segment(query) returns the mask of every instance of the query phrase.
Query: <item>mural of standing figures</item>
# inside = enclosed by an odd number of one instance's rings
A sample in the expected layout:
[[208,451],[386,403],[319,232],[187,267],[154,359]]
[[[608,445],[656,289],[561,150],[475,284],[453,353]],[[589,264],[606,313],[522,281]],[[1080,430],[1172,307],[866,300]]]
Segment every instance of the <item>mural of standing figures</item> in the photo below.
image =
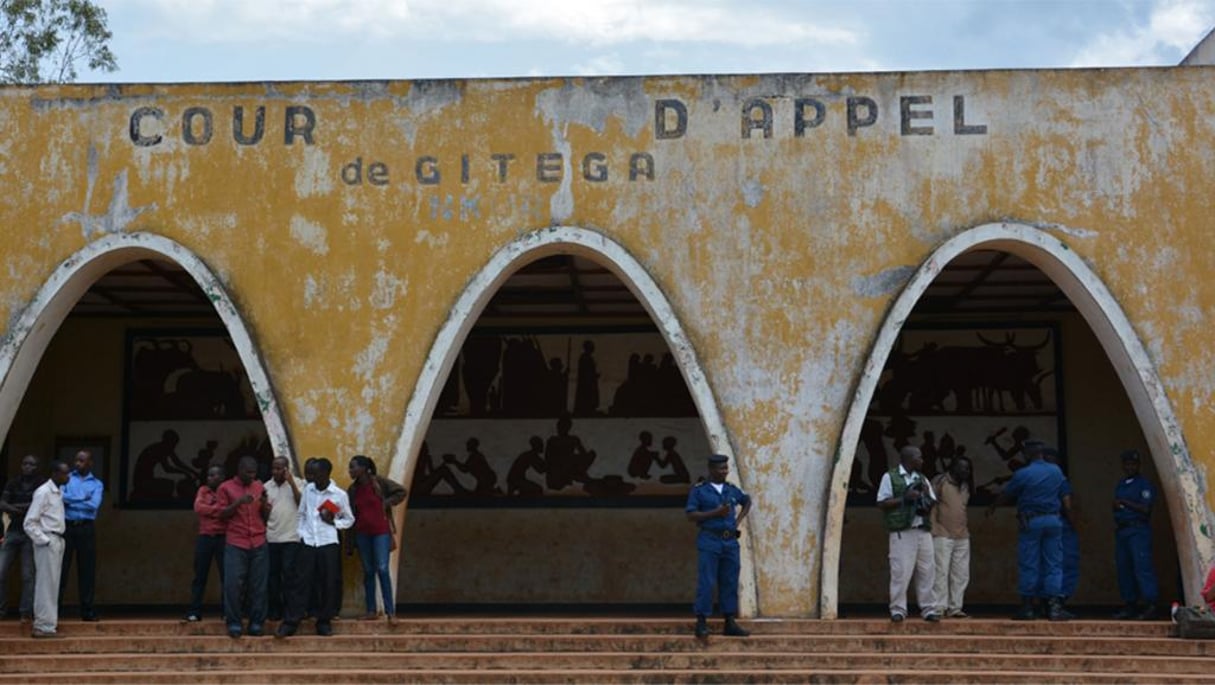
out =
[[861,431],[858,458],[865,466],[854,465],[849,484],[850,504],[871,504],[871,494],[900,447],[910,444],[921,448],[926,476],[947,471],[955,458],[965,455],[971,459],[976,487],[971,503],[978,506],[991,502],[1016,469],[1024,464],[1020,446],[1031,437],[1056,446],[1062,436],[1057,367],[1059,332],[1054,324],[1021,324],[1011,325],[959,324],[933,327],[906,326],[887,361]]
[[[565,501],[627,498],[657,506],[658,498],[683,499],[691,479],[680,451],[704,454],[710,450],[694,402],[664,339],[654,331],[584,334],[473,331],[452,368],[459,371],[444,383],[414,474],[412,506],[492,506],[495,501],[524,507],[528,501],[560,498]],[[521,442],[529,447],[520,453]]]
[[595,346],[591,340],[585,340],[582,345],[582,352],[579,358],[577,373],[577,384],[575,394],[575,404],[573,412],[575,416],[583,417],[596,415],[599,411],[599,383],[600,377],[594,356]]

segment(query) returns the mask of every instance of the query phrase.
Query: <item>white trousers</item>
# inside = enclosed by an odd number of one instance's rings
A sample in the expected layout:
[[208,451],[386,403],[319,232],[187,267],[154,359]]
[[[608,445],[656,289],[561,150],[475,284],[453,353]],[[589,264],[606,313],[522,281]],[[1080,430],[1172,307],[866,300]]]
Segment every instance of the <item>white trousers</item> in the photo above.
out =
[[964,602],[964,594],[969,582],[970,570],[970,538],[956,539],[944,537],[934,537],[933,542],[935,553],[935,579],[934,594],[939,609],[948,612],[962,611]]
[[890,614],[907,616],[907,592],[913,578],[916,582],[916,598],[921,614],[925,616],[936,611],[934,590],[935,578],[935,564],[932,537],[928,530],[910,529],[889,534],[890,592]]
[[55,632],[57,628],[58,614],[59,588],[64,548],[64,540],[61,536],[51,535],[49,545],[34,545],[35,579],[34,614],[33,629],[46,632]]

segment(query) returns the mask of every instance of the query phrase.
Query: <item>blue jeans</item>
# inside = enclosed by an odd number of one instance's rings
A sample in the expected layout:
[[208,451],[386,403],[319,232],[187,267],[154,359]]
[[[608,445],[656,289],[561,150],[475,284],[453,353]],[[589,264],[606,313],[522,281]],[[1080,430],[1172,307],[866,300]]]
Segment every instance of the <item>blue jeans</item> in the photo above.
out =
[[1133,525],[1128,527],[1119,528],[1116,532],[1116,563],[1119,588],[1123,600],[1128,604],[1136,602],[1155,603],[1158,599],[1158,588],[1152,560],[1151,537],[1151,528],[1147,525]]
[[11,527],[0,548],[0,618],[4,617],[7,611],[7,578],[12,564],[19,555],[22,581],[22,589],[20,597],[19,609],[21,617],[32,617],[35,583],[34,552],[33,543],[22,530]]
[[225,546],[223,556],[224,570],[223,579],[225,620],[229,628],[241,627],[242,609],[245,605],[243,599],[247,599],[249,610],[249,626],[260,626],[265,622],[267,611],[268,549],[266,544],[247,550],[229,544]]
[[1018,533],[1018,590],[1021,597],[1060,597],[1062,592],[1062,523],[1059,515],[1039,515],[1029,520],[1027,526]]
[[213,562],[217,567],[221,591],[224,585],[224,551],[226,544],[224,534],[208,535],[200,535],[196,536],[196,543],[194,557],[194,576],[191,586],[190,615],[200,615],[206,586],[211,566]]
[[392,617],[395,613],[395,597],[393,593],[389,568],[391,538],[389,534],[371,535],[356,532],[356,544],[358,548],[363,569],[365,600],[368,614],[376,612],[376,577],[378,579],[386,614]]

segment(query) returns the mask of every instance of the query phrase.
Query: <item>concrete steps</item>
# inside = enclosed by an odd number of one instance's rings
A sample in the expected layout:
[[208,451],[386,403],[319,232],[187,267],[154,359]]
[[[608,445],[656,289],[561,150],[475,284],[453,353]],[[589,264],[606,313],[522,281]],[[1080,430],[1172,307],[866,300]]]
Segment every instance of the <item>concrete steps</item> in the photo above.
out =
[[1169,638],[1170,625],[1163,622],[1080,621],[1060,623],[975,619],[930,623],[914,620],[895,625],[884,619],[802,620],[760,620],[746,623],[755,633],[748,639],[712,637],[705,643],[692,638],[690,620],[669,618],[438,618],[409,618],[388,626],[385,622],[339,621],[331,638],[313,636],[307,622],[293,638],[227,638],[219,620],[190,623],[161,619],[121,619],[90,623],[63,621],[58,639],[29,639],[27,626],[0,622],[0,682],[155,683],[367,683],[602,682],[625,683],[680,682],[810,682],[1211,683],[1215,685],[1215,643]]

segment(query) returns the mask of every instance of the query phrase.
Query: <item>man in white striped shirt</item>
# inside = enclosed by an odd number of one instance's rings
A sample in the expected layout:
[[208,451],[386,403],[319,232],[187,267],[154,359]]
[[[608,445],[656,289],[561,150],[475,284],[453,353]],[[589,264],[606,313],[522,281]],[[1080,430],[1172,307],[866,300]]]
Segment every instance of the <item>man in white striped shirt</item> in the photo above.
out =
[[35,491],[23,525],[24,530],[34,545],[35,577],[34,616],[32,637],[37,638],[57,637],[59,588],[64,548],[63,536],[66,528],[62,489],[69,479],[70,467],[62,461],[54,461],[51,465],[49,479]]

